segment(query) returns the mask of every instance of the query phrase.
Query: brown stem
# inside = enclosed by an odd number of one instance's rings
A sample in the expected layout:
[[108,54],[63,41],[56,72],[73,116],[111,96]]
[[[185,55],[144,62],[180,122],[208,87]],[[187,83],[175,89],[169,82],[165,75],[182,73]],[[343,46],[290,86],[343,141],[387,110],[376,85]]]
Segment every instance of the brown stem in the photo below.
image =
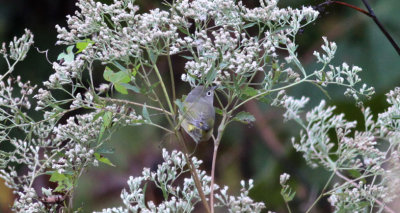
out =
[[220,124],[218,128],[218,134],[216,139],[212,138],[214,139],[214,148],[212,165],[211,176],[210,195],[210,201],[211,213],[215,212],[214,211],[214,186],[216,163],[216,159],[219,145],[222,138],[223,132],[225,128],[227,121],[228,116],[229,118],[229,113],[228,113],[224,110],[222,119]]
[[391,36],[383,26],[378,19],[374,13],[372,9],[368,3],[367,0],[362,0],[362,1],[367,8],[369,13],[371,16],[371,17],[378,26],[383,33],[395,49],[400,56],[400,48]]
[[218,149],[218,144],[214,144],[214,148],[212,164],[211,177],[211,184],[210,189],[211,187],[210,195],[210,199],[211,213],[214,213],[214,185],[215,173],[216,161]]
[[333,3],[342,5],[356,10],[368,16],[373,19],[373,20],[379,28],[381,31],[389,41],[394,48],[395,48],[396,52],[400,55],[400,48],[389,33],[388,32],[383,26],[374,13],[367,0],[362,0],[363,4],[366,6],[368,11],[366,11],[360,8],[350,4],[344,2],[338,1],[331,1],[329,0],[319,5],[324,5],[331,4]]
[[177,129],[175,132],[175,133],[178,138],[178,140],[181,144],[184,150],[184,153],[185,159],[188,163],[189,169],[194,180],[196,188],[197,189],[204,207],[205,207],[207,213],[211,213],[210,208],[207,202],[204,192],[202,188],[201,182],[200,182],[198,174],[194,165],[191,159],[188,155],[187,153],[189,153],[182,135]]

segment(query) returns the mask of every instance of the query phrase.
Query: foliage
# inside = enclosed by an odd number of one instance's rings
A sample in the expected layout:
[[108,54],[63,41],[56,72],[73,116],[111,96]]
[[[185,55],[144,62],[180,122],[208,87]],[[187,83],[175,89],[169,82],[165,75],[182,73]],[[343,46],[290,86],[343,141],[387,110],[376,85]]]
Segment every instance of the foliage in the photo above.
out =
[[[139,9],[132,0],[116,0],[109,5],[91,0],[80,0],[77,4],[79,10],[72,16],[67,17],[68,28],[57,26],[59,45],[67,45],[66,51],[60,54],[57,62],[53,63],[54,72],[35,94],[36,86],[9,77],[17,63],[23,60],[33,41],[29,31],[0,50],[8,65],[8,70],[1,77],[0,143],[9,143],[14,148],[9,151],[0,151],[0,176],[17,195],[13,208],[16,212],[38,212],[62,209],[68,212],[73,211],[73,196],[80,176],[92,166],[98,166],[99,162],[115,166],[105,155],[110,153],[103,148],[114,132],[121,126],[147,125],[159,128],[172,135],[183,151],[162,152],[164,160],[155,172],[144,168],[142,176],[128,179],[129,190],[123,190],[121,197],[125,206],[102,210],[108,212],[192,211],[200,201],[206,211],[213,212],[214,207],[222,207],[232,212],[260,212],[264,207],[263,203],[253,201],[248,194],[254,183],[242,181],[241,195],[229,196],[226,187],[221,188],[214,182],[215,162],[219,144],[227,125],[235,120],[247,124],[256,120],[249,112],[240,111],[240,107],[249,101],[260,100],[285,109],[284,120],[296,120],[303,128],[299,140],[292,139],[295,150],[303,153],[305,159],[312,167],[321,166],[332,172],[327,188],[335,175],[343,181],[336,182],[331,190],[322,193],[316,202],[323,196],[327,196],[337,212],[379,208],[391,211],[386,205],[393,200],[396,194],[390,184],[398,183],[398,129],[399,89],[393,91],[387,96],[391,106],[373,122],[368,108],[363,110],[366,124],[364,133],[355,131],[356,123],[345,120],[343,115],[333,114],[334,107],[327,107],[324,101],[303,118],[301,111],[310,98],[304,97],[299,99],[286,95],[286,90],[302,83],[311,83],[316,85],[315,89],[323,89],[330,85],[338,85],[346,88],[345,95],[353,98],[362,108],[362,97],[370,97],[375,91],[361,82],[359,75],[361,68],[343,63],[338,66],[331,63],[337,48],[335,43],[323,38],[322,53],[315,51],[316,61],[320,66],[319,70],[309,71],[304,68],[297,55],[296,35],[304,27],[317,19],[319,13],[310,7],[294,8],[279,8],[276,0],[261,0],[258,8],[248,8],[240,2],[229,0],[177,0],[170,4],[166,2],[167,10],[154,9],[146,13],[138,13]],[[199,168],[201,162],[188,154],[180,129],[179,109],[183,100],[176,98],[174,78],[162,76],[157,63],[160,57],[167,57],[170,76],[174,76],[171,55],[178,55],[187,60],[181,79],[193,87],[199,85],[217,85],[218,113],[221,119],[214,137],[214,156],[211,177]],[[151,182],[163,191],[164,200],[159,204],[145,200],[146,184]],[[288,175],[282,175],[281,179],[282,195],[290,212],[289,203],[296,195],[287,184]],[[49,188],[38,191],[33,187],[35,180],[43,176],[58,185],[55,189]],[[126,96],[131,92],[140,94],[147,98],[146,102],[130,101],[118,98],[114,91]],[[35,120],[29,115],[31,100],[26,96],[33,96],[36,110],[43,113],[43,119]],[[103,77],[107,83],[98,85],[94,83],[94,77],[102,74],[95,73],[93,67],[99,64],[104,67]],[[165,117],[168,125],[161,125],[155,117]],[[17,174],[16,165],[27,168],[23,173]],[[179,183],[179,177],[190,173],[190,177]],[[13,92],[13,83],[19,86],[18,93]],[[61,92],[68,97],[59,98],[55,92]],[[167,89],[167,80],[171,81],[171,90]],[[141,113],[136,112],[134,107],[141,107]],[[380,143],[387,143],[386,148],[381,148]],[[333,138],[330,134],[331,130],[336,133]],[[80,114],[70,115],[78,110]]]

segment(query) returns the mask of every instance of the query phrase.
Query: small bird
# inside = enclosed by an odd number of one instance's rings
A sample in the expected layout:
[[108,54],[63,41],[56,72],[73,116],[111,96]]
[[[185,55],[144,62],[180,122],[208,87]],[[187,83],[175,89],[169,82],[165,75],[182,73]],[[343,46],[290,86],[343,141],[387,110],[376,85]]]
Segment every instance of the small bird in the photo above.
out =
[[180,112],[179,120],[182,120],[181,125],[186,132],[197,143],[209,140],[213,133],[214,124],[215,120],[215,110],[213,104],[215,86],[206,88],[203,86],[197,86],[187,95],[186,99],[183,104],[183,112]]

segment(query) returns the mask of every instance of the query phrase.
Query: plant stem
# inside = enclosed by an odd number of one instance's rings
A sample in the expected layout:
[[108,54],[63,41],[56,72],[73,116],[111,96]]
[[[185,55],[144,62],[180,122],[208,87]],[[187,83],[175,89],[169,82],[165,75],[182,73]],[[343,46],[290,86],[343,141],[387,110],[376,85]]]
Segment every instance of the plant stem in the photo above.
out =
[[309,213],[313,207],[317,204],[320,199],[324,196],[324,192],[329,185],[335,174],[335,171],[333,172],[332,173],[325,185],[320,194],[318,197],[308,209],[306,212],[307,213]]
[[153,67],[156,73],[160,83],[166,99],[172,115],[175,115],[174,110],[171,103],[168,93],[163,80],[161,76],[157,66],[154,64],[153,63]]
[[[118,103],[126,104],[130,105],[134,105],[144,107],[144,104],[139,103],[131,101],[125,100],[115,99],[109,98],[99,97],[99,99],[104,101]],[[146,107],[151,109],[159,111],[165,113],[169,115],[172,115],[172,113],[168,111],[157,107],[151,106],[146,104]]]
[[178,140],[181,144],[184,150],[185,155],[184,153],[185,158],[188,163],[189,169],[193,178],[195,185],[200,197],[204,207],[205,207],[207,213],[211,213],[210,210],[210,208],[207,202],[204,192],[202,188],[201,182],[200,182],[198,174],[194,165],[191,159],[188,155],[188,150],[184,141],[183,136],[179,131],[180,130],[175,130],[175,135],[177,136]]
[[[174,76],[172,64],[171,57],[169,53],[170,49],[168,44],[167,50],[168,52],[168,54],[167,59],[169,68],[171,83],[172,91],[173,101],[177,100],[176,99],[176,98],[175,81]],[[173,107],[174,112],[176,112],[176,104],[174,104]],[[169,45],[169,42],[168,43]]]
[[289,206],[288,202],[285,201],[285,204],[287,209],[289,213],[291,213],[291,210]]
[[230,114],[226,112],[225,108],[223,112],[223,117],[220,124],[218,128],[218,133],[217,137],[214,141],[214,148],[212,164],[211,176],[210,195],[210,201],[211,213],[214,213],[214,183],[215,177],[216,161],[218,149],[224,130],[226,126],[227,118],[228,118]]
[[216,161],[218,149],[218,144],[214,144],[214,148],[212,164],[211,177],[211,184],[210,189],[211,187],[210,196],[210,201],[211,213],[214,213],[214,187],[215,173]]

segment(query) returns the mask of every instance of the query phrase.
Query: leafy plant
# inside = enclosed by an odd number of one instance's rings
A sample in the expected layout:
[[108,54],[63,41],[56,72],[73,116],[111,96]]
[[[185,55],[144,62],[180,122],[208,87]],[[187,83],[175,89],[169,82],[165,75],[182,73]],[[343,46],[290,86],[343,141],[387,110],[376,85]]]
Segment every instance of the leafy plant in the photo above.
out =
[[[398,149],[398,107],[398,89],[389,94],[389,103],[393,105],[374,122],[368,109],[364,110],[366,129],[363,133],[354,131],[356,123],[345,120],[343,115],[335,115],[332,107],[327,107],[324,101],[303,118],[301,111],[310,98],[303,97],[299,100],[285,94],[288,89],[303,83],[312,83],[324,91],[328,85],[337,85],[346,88],[345,95],[351,96],[361,108],[363,97],[372,97],[374,90],[361,82],[359,75],[361,68],[343,63],[339,66],[331,64],[337,48],[335,43],[323,37],[322,52],[314,52],[319,69],[311,71],[305,69],[297,55],[296,35],[303,28],[317,19],[319,13],[310,7],[294,8],[279,8],[276,0],[261,0],[259,7],[251,8],[232,0],[178,0],[171,3],[165,2],[166,10],[156,9],[140,14],[134,0],[116,0],[109,5],[91,0],[80,0],[77,4],[79,10],[72,16],[67,17],[68,28],[56,26],[58,33],[58,45],[67,45],[66,49],[53,64],[54,72],[33,97],[36,103],[35,110],[43,113],[43,119],[35,120],[29,115],[30,101],[27,96],[33,96],[36,86],[21,82],[21,78],[4,80],[13,72],[16,63],[22,61],[33,42],[31,33],[27,30],[24,36],[11,42],[8,49],[4,45],[0,52],[8,63],[8,70],[1,77],[0,143],[10,143],[14,150],[0,152],[0,176],[17,195],[13,208],[17,212],[73,211],[73,195],[80,177],[87,169],[100,163],[115,166],[107,157],[110,152],[104,148],[114,132],[122,126],[149,125],[160,129],[173,136],[175,142],[180,145],[181,151],[163,152],[164,161],[155,172],[144,168],[142,176],[128,179],[129,190],[123,190],[121,196],[124,206],[102,210],[108,212],[192,211],[201,204],[206,212],[214,212],[214,208],[220,207],[231,212],[259,212],[266,206],[262,203],[253,201],[249,196],[249,191],[253,186],[253,181],[241,182],[242,190],[239,196],[228,196],[227,187],[220,188],[214,181],[216,162],[219,146],[225,130],[230,123],[236,121],[247,124],[255,121],[255,116],[240,109],[248,101],[262,101],[285,109],[284,119],[297,121],[303,129],[299,140],[293,139],[293,145],[296,150],[303,153],[306,160],[312,167],[321,166],[333,173],[320,197],[327,196],[337,212],[382,209],[393,212],[387,205],[397,195],[389,185],[397,182]],[[213,139],[214,151],[210,176],[199,168],[201,161],[190,155],[180,128],[179,110],[184,100],[176,98],[172,55],[178,55],[187,60],[181,80],[193,87],[199,85],[217,85],[217,113],[220,117]],[[159,204],[146,200],[145,195],[147,183],[153,183],[162,191],[164,200]],[[289,175],[282,175],[281,179],[282,195],[289,210],[289,204],[295,194],[286,183]],[[38,191],[33,187],[34,181],[42,175],[58,185],[55,189],[49,188]],[[96,85],[93,77],[102,74],[94,72],[94,65],[100,65],[104,67],[103,78],[107,83]],[[166,58],[168,62],[169,76],[165,76],[159,71],[159,58]],[[123,99],[131,93],[142,94],[146,101],[132,101]],[[377,146],[379,140],[388,143],[387,149],[381,151]],[[331,190],[327,191],[334,175],[343,181],[336,182]],[[26,167],[26,173],[17,174],[16,165]],[[18,94],[12,93],[14,82],[20,89]],[[166,118],[167,124],[158,123],[156,117]],[[68,97],[58,98],[54,94],[61,91]],[[333,139],[327,133],[333,129],[337,137]],[[190,176],[179,183],[179,177],[186,174]],[[69,115],[80,109],[85,109],[79,115]],[[346,176],[346,171],[350,171],[354,176]],[[389,168],[384,167],[386,163],[394,164]],[[142,112],[136,112],[135,107],[140,107]],[[63,118],[67,118],[65,123],[59,121]],[[166,87],[169,80],[171,88]]]

